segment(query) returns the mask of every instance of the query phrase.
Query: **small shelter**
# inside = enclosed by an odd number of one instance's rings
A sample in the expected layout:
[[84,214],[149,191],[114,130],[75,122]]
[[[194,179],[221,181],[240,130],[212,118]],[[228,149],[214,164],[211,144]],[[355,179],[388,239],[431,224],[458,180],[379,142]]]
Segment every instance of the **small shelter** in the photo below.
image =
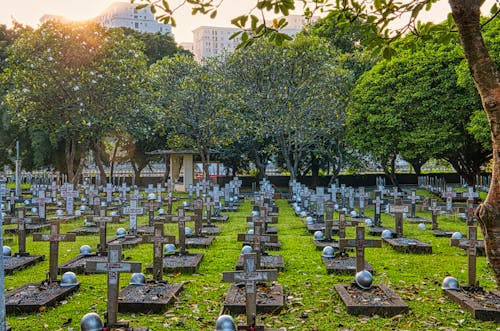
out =
[[194,185],[194,166],[193,155],[198,153],[192,150],[155,150],[147,154],[164,155],[165,161],[169,160],[170,175],[170,179],[174,190],[178,192],[186,192],[190,185]]

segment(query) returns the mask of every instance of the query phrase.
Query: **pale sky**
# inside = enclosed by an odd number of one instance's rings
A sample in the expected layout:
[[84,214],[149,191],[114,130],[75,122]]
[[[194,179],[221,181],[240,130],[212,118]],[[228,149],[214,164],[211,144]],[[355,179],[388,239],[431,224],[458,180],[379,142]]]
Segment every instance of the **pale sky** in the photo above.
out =
[[[13,18],[17,21],[34,27],[38,26],[40,17],[46,14],[61,15],[67,18],[77,20],[85,20],[96,16],[111,4],[118,0],[0,0],[0,24],[10,25]],[[173,31],[176,42],[189,42],[193,40],[192,31],[197,27],[205,25],[216,26],[231,26],[230,20],[235,17],[242,14],[247,13],[251,6],[255,4],[255,0],[224,0],[218,11],[217,19],[211,19],[206,15],[199,15],[192,16],[190,9],[186,6],[174,15],[178,26]],[[449,6],[446,0],[441,0],[439,3],[433,6],[432,15],[426,13],[427,21],[430,17],[437,22],[444,20],[449,10]],[[489,7],[484,9],[489,13]],[[300,5],[300,1],[297,1],[297,5]],[[173,0],[168,3],[175,3]],[[496,1],[490,0],[489,3]]]

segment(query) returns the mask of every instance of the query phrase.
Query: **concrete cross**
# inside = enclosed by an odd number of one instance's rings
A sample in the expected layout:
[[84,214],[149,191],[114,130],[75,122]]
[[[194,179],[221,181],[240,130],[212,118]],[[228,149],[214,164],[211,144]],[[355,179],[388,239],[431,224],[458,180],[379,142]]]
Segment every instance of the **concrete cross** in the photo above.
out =
[[257,270],[259,265],[257,262],[257,257],[256,253],[244,254],[244,271],[223,272],[223,282],[245,283],[246,303],[247,330],[250,330],[255,327],[257,310],[256,295],[256,282],[268,282],[277,280],[277,270],[272,269],[270,270]]
[[339,239],[339,248],[344,249],[350,247],[356,248],[356,273],[365,269],[365,265],[364,250],[367,247],[380,248],[382,247],[381,240],[369,240],[365,239],[365,231],[364,227],[356,227],[356,239]]
[[142,207],[138,207],[137,204],[138,204],[137,200],[131,200],[130,202],[130,206],[123,208],[123,214],[128,215],[129,215],[129,234],[133,236],[137,236],[137,215],[141,215],[144,213],[144,209]]
[[437,219],[438,213],[441,209],[440,205],[439,207],[436,199],[432,199],[431,203],[431,207],[428,209],[432,211],[432,230],[437,230],[438,228],[438,221]]
[[119,283],[119,277],[121,272],[132,273],[136,273],[141,272],[141,263],[137,262],[121,262],[122,254],[122,249],[120,244],[110,244],[108,254],[108,262],[91,261],[93,260],[86,261],[86,270],[90,272],[99,273],[107,273],[108,294],[107,303],[107,327],[115,327],[117,323],[118,307]]
[[46,234],[36,233],[33,234],[33,241],[49,241],[50,243],[49,275],[49,281],[54,283],[57,279],[58,271],[58,264],[59,242],[73,242],[76,240],[76,236],[74,233],[60,234],[59,232],[60,228],[60,224],[59,220],[52,220],[50,227],[50,234]]
[[154,222],[154,235],[143,235],[141,244],[153,244],[153,270],[154,280],[159,282],[163,280],[163,244],[175,244],[175,236],[164,236],[164,224],[161,222]]
[[408,211],[408,206],[406,205],[402,205],[402,200],[399,196],[396,200],[394,205],[389,205],[389,212],[394,214],[395,216],[395,223],[396,237],[398,238],[402,238],[403,236],[403,213],[407,213]]

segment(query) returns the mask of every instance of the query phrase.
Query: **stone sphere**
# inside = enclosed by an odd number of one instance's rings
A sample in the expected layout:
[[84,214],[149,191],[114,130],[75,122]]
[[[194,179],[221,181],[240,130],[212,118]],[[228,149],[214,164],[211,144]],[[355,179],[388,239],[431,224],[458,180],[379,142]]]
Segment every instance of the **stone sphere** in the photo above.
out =
[[114,217],[112,216],[117,216],[117,212],[115,211],[111,211],[110,214],[110,216]]
[[355,282],[360,288],[365,289],[370,289],[372,285],[373,280],[373,276],[370,272],[366,270],[362,270],[362,271],[356,273],[355,278]]
[[370,219],[365,219],[364,224],[365,222],[365,225],[369,227],[373,226],[373,221]]
[[247,234],[249,234],[253,235],[254,234],[254,230],[253,229],[249,229],[247,232]]
[[309,216],[307,216],[306,219],[306,224],[314,224],[314,222],[313,217]]
[[457,279],[453,277],[449,276],[447,277],[445,277],[442,283],[442,289],[445,290],[458,290],[459,288],[459,284]]
[[131,276],[129,284],[131,285],[135,285],[142,286],[146,284],[146,279],[143,273],[133,273]]
[[383,231],[381,235],[382,238],[387,239],[391,239],[393,236],[393,234],[391,230],[387,229],[383,230]]
[[325,246],[322,251],[322,257],[329,258],[333,258],[335,253],[335,251],[333,247],[331,246]]
[[339,209],[339,205],[337,204],[335,204],[334,207],[335,210],[338,210]]
[[92,254],[92,250],[90,246],[88,245],[82,245],[80,248],[80,255],[90,255]]
[[252,253],[253,250],[251,246],[247,245],[244,245],[241,250],[241,255],[246,254]]
[[451,237],[451,239],[462,239],[463,237],[462,233],[458,232],[454,232]]
[[193,234],[192,230],[190,229],[192,228],[186,227],[185,228],[185,236],[187,237],[191,237]]
[[426,224],[424,223],[419,223],[417,227],[422,230],[426,230]]
[[59,216],[63,216],[63,211],[61,209],[57,209],[59,210],[56,210],[56,215]]
[[12,251],[10,247],[5,245],[3,247],[3,256],[4,258],[8,257],[7,258],[12,256]]
[[147,199],[150,200],[154,200],[156,199],[156,195],[153,193],[149,193]]
[[31,209],[31,213],[33,214],[37,214],[38,210],[36,207],[32,207]]
[[107,205],[106,200],[105,202],[104,200],[100,202],[100,206],[104,206],[103,207]]
[[314,234],[314,240],[323,240],[324,238],[323,232],[321,231],[315,231]]
[[188,206],[188,202],[187,201],[183,201],[182,205],[185,207],[187,207]]
[[259,216],[259,211],[253,210],[252,209],[251,216],[254,217]]
[[161,207],[158,211],[158,215],[164,215],[165,214],[165,210],[162,208]]
[[301,217],[306,217],[307,216],[307,212],[305,211],[301,211],[300,214]]
[[83,331],[101,331],[104,327],[103,321],[101,319],[98,314],[94,313],[87,313],[87,314],[83,316],[80,322],[80,330]]
[[118,228],[116,232],[116,236],[119,238],[125,237],[125,236],[127,232],[125,228]]
[[358,216],[358,215],[357,211],[354,210],[350,212],[350,216],[353,218],[357,218]]
[[72,272],[68,271],[63,274],[61,278],[60,285],[62,287],[70,287],[75,285],[78,283],[77,280],[76,274]]
[[166,246],[165,244],[164,250],[164,254],[166,255],[175,253],[176,249],[175,245],[173,244],[167,244]]
[[82,213],[80,210],[76,210],[75,212],[75,216],[79,217],[80,215],[81,217]]
[[234,331],[236,330],[236,326],[234,320],[231,316],[227,315],[220,315],[216,322],[216,331]]
[[81,210],[79,211],[85,211],[86,210],[86,206],[85,205],[81,205],[79,209]]
[[24,200],[24,204],[27,205],[31,204],[30,203],[30,200],[28,199],[26,200]]
[[59,206],[59,207],[63,205],[64,204],[60,201],[57,201],[57,206]]

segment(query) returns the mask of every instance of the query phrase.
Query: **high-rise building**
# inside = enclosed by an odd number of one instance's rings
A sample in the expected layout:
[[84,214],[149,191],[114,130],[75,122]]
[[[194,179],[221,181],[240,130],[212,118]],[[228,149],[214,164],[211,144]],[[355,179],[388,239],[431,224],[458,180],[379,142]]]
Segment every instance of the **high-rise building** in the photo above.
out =
[[163,34],[171,33],[171,26],[167,24],[159,23],[155,18],[148,7],[137,9],[137,5],[126,2],[114,2],[106,9],[94,19],[97,22],[106,27],[114,28],[117,27],[126,27],[142,32],[156,33],[159,32]]
[[[233,52],[242,41],[239,37],[229,40],[230,36],[241,30],[237,28],[226,27],[200,26],[193,31],[193,46],[192,51],[196,60],[200,62],[204,58],[218,56],[227,53]],[[300,32],[305,26],[307,22],[303,16],[299,15],[291,15],[286,17],[288,24],[281,32],[285,33],[292,36]],[[315,16],[311,18],[311,24],[320,18]],[[267,23],[272,26],[272,21]]]

